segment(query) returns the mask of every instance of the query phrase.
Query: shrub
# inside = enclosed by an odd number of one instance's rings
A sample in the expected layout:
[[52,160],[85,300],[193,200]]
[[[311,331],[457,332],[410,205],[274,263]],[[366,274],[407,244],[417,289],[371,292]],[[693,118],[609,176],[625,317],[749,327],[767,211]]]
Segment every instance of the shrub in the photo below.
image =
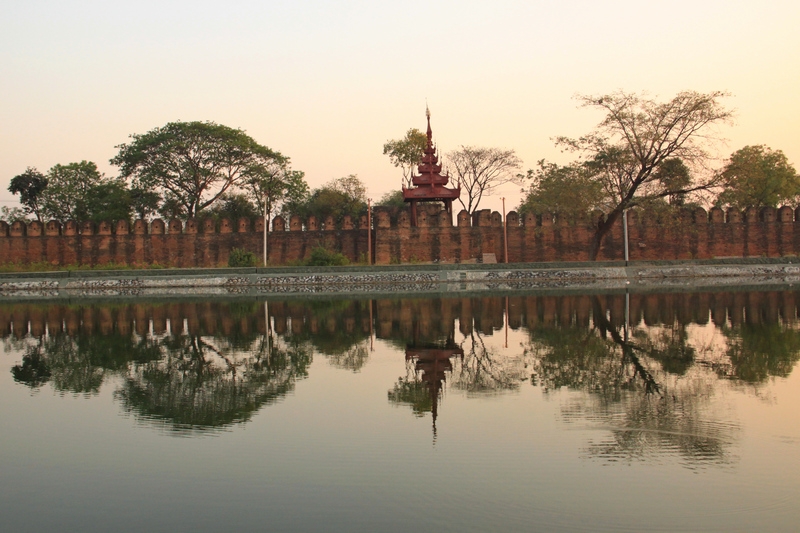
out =
[[312,251],[310,257],[306,263],[309,266],[343,266],[349,264],[349,260],[341,253],[331,251],[321,246],[317,246]]
[[230,253],[228,261],[228,267],[252,267],[257,266],[257,259],[255,254],[246,250],[238,248],[233,248]]

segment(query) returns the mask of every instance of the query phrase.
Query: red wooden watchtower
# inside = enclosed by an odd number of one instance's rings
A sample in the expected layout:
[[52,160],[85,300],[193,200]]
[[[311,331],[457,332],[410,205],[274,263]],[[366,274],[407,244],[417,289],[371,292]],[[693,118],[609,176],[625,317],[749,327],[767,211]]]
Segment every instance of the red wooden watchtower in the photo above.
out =
[[444,203],[446,212],[452,217],[452,202],[460,197],[460,185],[455,189],[446,187],[449,181],[449,176],[441,173],[442,168],[432,142],[432,132],[430,124],[430,112],[426,106],[427,128],[427,144],[422,159],[417,169],[418,173],[412,176],[413,187],[409,188],[403,187],[402,191],[404,202],[411,203],[411,226],[417,226],[417,202],[425,202],[440,201]]

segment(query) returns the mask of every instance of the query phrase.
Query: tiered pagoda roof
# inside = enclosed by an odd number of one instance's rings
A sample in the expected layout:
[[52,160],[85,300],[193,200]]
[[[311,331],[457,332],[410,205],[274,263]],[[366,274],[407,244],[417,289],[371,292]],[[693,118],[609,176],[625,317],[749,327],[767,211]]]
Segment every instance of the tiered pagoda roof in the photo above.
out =
[[432,131],[430,123],[430,112],[426,107],[427,125],[427,143],[422,160],[418,166],[418,173],[412,176],[413,187],[409,188],[403,187],[403,197],[405,202],[430,201],[443,201],[448,205],[460,196],[460,186],[454,189],[446,187],[449,181],[449,177],[446,173],[442,175],[442,167],[432,141]]

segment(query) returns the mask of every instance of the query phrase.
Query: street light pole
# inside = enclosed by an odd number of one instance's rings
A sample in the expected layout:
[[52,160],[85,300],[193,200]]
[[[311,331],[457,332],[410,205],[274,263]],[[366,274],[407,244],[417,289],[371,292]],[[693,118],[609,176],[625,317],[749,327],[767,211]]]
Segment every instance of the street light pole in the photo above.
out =
[[504,262],[508,264],[508,244],[507,239],[508,241],[507,226],[507,219],[505,205],[505,199],[503,196],[502,201],[503,217],[504,239]]
[[267,198],[268,197],[264,196],[264,266],[267,266],[267,257],[268,259],[267,250],[267,230],[269,227],[269,217],[267,213]]
[[367,202],[368,204],[367,220],[368,240],[368,248],[367,259],[368,265],[372,265],[372,241],[371,204],[371,197]]
[[628,230],[627,209],[623,209],[623,221],[624,255],[624,259],[627,267],[629,260],[629,253]]

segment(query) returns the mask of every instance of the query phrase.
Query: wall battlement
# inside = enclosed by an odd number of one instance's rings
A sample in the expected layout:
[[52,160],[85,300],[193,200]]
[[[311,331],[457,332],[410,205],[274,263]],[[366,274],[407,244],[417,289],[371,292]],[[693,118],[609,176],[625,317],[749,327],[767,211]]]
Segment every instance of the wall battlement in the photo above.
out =
[[[206,267],[226,265],[231,249],[242,248],[263,255],[263,219],[241,219],[237,221],[204,219],[136,221],[124,221],[95,223],[67,221],[63,226],[56,221],[0,223],[0,263],[24,264],[46,262],[53,265],[158,264],[179,267]],[[464,210],[455,217],[434,206],[419,207],[417,226],[412,227],[408,209],[374,208],[372,239],[373,261],[378,264],[413,262],[472,262],[488,253],[503,261],[507,236],[508,262],[587,261],[595,223],[606,215],[598,212],[583,220],[569,221],[554,214],[506,214],[506,233],[501,213],[483,210],[471,215]],[[652,212],[631,210],[628,214],[630,260],[643,260],[762,256],[771,257],[800,254],[800,209],[785,206],[778,209],[690,209],[665,219]],[[293,216],[287,221],[281,216],[273,218],[268,247],[270,265],[303,261],[317,245],[343,253],[353,262],[365,261],[369,249],[367,216],[355,221],[347,217],[338,225],[331,218],[321,221]],[[625,258],[621,218],[604,240],[598,259],[617,260]]]

